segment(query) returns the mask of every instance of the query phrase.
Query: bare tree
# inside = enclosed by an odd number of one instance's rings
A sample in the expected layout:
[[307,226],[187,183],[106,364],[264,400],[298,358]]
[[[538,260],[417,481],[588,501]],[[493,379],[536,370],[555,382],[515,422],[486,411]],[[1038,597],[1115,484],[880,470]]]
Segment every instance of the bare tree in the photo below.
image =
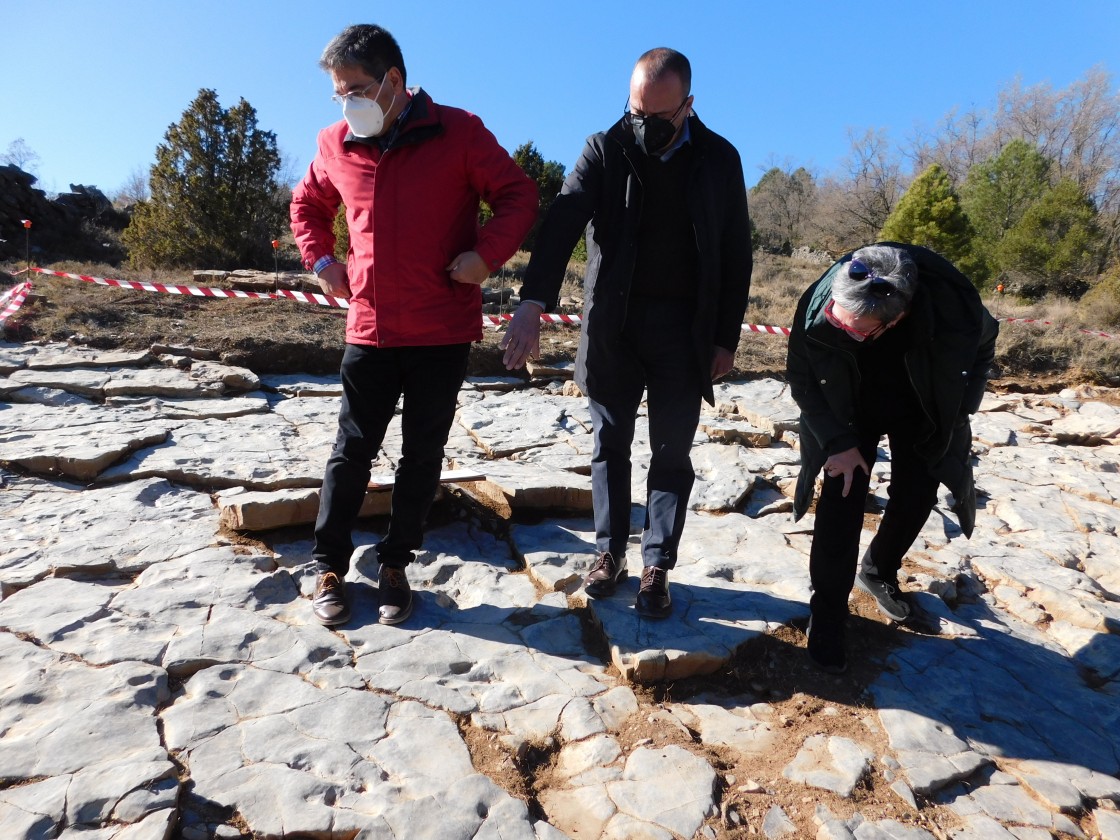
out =
[[1111,76],[1098,66],[1064,90],[1054,91],[1047,82],[1024,89],[1018,80],[999,93],[994,130],[1008,138],[1019,137],[1035,144],[1042,153],[1057,163],[1056,178],[1073,180],[1103,208],[1116,199],[1120,180],[1120,93],[1113,92]]
[[150,198],[149,173],[147,168],[138,166],[133,169],[126,180],[113,197],[113,203],[120,207],[138,204]]
[[841,174],[824,180],[817,187],[817,209],[810,227],[817,242],[832,251],[847,250],[874,240],[905,190],[906,180],[902,174],[900,156],[890,145],[886,132],[880,129],[866,129],[861,135],[849,128],[850,151],[843,162]]
[[1025,140],[1053,162],[1052,183],[1067,179],[1077,184],[1092,200],[1099,213],[1106,246],[1102,251],[1102,260],[1120,258],[1120,94],[1114,90],[1112,78],[1103,67],[1095,67],[1064,90],[1055,90],[1048,82],[1026,87],[1018,78],[999,91],[994,108],[969,110],[961,115],[951,111],[933,131],[919,131],[906,154],[918,168],[937,162],[947,171],[955,186],[962,186],[969,170],[998,156],[1013,140]]
[[955,188],[961,186],[972,167],[989,159],[1000,151],[1000,145],[996,136],[990,132],[991,118],[984,110],[974,109],[959,113],[954,109],[947,114],[933,130],[918,128],[904,153],[912,162],[914,171],[925,171],[931,164],[938,164],[947,173]]
[[10,143],[4,153],[0,156],[0,160],[6,165],[12,165],[34,175],[41,157],[20,137]]
[[752,220],[761,238],[762,244],[765,249],[786,251],[805,243],[807,226],[816,205],[816,183],[813,175],[804,167],[795,167],[788,158],[782,166],[771,164],[750,192]]

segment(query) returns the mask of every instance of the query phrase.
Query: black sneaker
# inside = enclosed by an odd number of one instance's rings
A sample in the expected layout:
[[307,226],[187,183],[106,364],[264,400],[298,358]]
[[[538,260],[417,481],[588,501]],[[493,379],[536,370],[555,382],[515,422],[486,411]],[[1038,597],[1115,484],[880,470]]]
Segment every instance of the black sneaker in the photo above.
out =
[[334,572],[326,572],[318,577],[313,603],[313,612],[316,619],[325,626],[333,626],[343,624],[350,619],[350,608],[346,597],[345,582]]
[[610,552],[601,552],[595,564],[585,578],[584,583],[584,588],[588,595],[595,598],[609,597],[614,594],[618,584],[626,579],[627,573],[625,558],[620,558],[616,560]]
[[858,588],[872,597],[883,615],[895,622],[905,621],[911,614],[911,607],[901,594],[899,590],[896,577],[887,578],[879,575],[875,566],[869,562],[869,558],[866,554],[856,575],[856,584]]
[[671,613],[671,600],[668,583],[668,571],[652,566],[643,567],[640,587],[636,602],[636,610],[640,616],[656,619],[663,619]]
[[411,615],[413,604],[412,594],[404,568],[381,564],[379,571],[378,581],[379,593],[379,623],[386,625],[395,625],[403,622]]
[[810,659],[822,670],[831,674],[843,674],[847,669],[844,622],[830,623],[820,622],[815,633],[811,617],[807,629],[807,648]]

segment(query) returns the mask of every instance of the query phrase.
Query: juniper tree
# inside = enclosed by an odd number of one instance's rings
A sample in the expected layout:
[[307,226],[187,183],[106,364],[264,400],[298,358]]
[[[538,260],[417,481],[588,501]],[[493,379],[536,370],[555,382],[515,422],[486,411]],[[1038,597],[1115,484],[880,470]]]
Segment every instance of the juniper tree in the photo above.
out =
[[512,155],[513,159],[524,172],[537,183],[539,195],[539,210],[537,220],[526,237],[523,248],[531,252],[541,223],[544,217],[563,184],[565,174],[563,165],[555,161],[546,161],[531,140],[517,148]]
[[914,180],[900,200],[881,230],[880,238],[924,246],[936,251],[956,265],[978,285],[986,278],[982,268],[973,257],[972,247],[973,229],[945,170],[939,164],[932,164]]
[[1050,187],[1051,162],[1032,145],[1021,139],[1010,141],[996,156],[975,166],[969,171],[961,190],[962,204],[975,229],[978,242],[983,247],[994,248],[1009,230],[1015,226],[1027,211]]
[[271,241],[285,228],[288,192],[276,179],[281,163],[274,133],[258,129],[256,112],[244,98],[230,110],[222,109],[215,90],[201,89],[178,123],[171,124],[156,151],[156,162],[150,169],[150,199],[138,205],[124,237],[133,264],[156,266],[201,266],[217,268],[266,267],[271,263]]
[[1002,239],[997,251],[1000,264],[1019,285],[1019,292],[1030,299],[1050,293],[1077,299],[1088,289],[1098,263],[1102,234],[1093,202],[1073,180],[1063,179],[1028,209],[1019,221]]

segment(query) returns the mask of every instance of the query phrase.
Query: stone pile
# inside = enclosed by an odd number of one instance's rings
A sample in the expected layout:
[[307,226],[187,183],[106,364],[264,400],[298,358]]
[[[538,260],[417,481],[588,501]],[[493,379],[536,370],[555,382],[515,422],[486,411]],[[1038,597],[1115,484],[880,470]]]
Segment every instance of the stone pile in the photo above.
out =
[[[852,637],[879,640],[845,677],[823,677],[808,666],[797,624],[808,612],[807,558],[813,523],[789,519],[789,493],[798,471],[796,411],[782,382],[722,383],[695,439],[697,482],[673,586],[674,614],[659,624],[635,616],[633,577],[610,600],[587,601],[577,587],[593,556],[588,464],[592,438],[586,404],[552,378],[469,380],[448,447],[447,505],[408,575],[419,598],[415,614],[399,628],[376,623],[376,517],[359,533],[349,581],[355,617],[332,632],[311,620],[310,529],[338,406],[337,378],[268,376],[184,356],[101,352],[61,346],[0,346],[0,824],[4,838],[116,839],[241,837],[484,838],[798,838],[1017,840],[1051,837],[1120,838],[1120,447],[1120,409],[1087,389],[1053,396],[988,395],[975,422],[981,507],[973,540],[963,539],[942,497],[906,562],[906,585],[925,618],[924,633],[853,618]],[[649,427],[639,420],[633,498],[641,499]],[[401,447],[395,425],[373,471],[388,481]],[[870,502],[881,509],[891,466],[886,456],[874,468]],[[370,490],[367,512],[384,513],[386,489]],[[860,679],[866,690],[858,704],[838,701]],[[727,675],[744,667],[756,675],[731,683]],[[632,520],[636,541],[644,511],[636,504]],[[257,532],[266,542],[243,538],[231,526]]]
[[[51,198],[34,186],[37,178],[13,165],[0,166],[0,260],[24,258],[29,245],[32,255],[46,251],[66,253],[86,253],[99,258],[119,258],[115,251],[99,242],[87,242],[81,226],[84,220],[94,221],[103,227],[121,230],[128,224],[128,216],[114,209],[105,195],[97,187],[71,184],[71,191]],[[22,223],[25,218],[32,221],[30,242]]]

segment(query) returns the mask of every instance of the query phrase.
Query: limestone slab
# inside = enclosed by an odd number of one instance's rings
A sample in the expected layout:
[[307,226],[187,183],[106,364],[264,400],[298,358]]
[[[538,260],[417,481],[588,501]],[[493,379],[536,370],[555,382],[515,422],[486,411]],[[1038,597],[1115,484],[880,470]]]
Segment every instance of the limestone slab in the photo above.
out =
[[0,547],[0,575],[4,595],[44,577],[78,571],[86,573],[137,573],[155,563],[199,551],[213,542],[216,522],[212,503],[207,495],[179,488],[158,479],[118,486],[78,490],[70,486],[35,481],[0,494],[0,506],[7,538]]
[[814,787],[831,791],[844,798],[850,797],[855,787],[868,771],[873,755],[871,751],[848,738],[837,736],[811,735],[804,743],[793,760],[782,772],[786,778]]

